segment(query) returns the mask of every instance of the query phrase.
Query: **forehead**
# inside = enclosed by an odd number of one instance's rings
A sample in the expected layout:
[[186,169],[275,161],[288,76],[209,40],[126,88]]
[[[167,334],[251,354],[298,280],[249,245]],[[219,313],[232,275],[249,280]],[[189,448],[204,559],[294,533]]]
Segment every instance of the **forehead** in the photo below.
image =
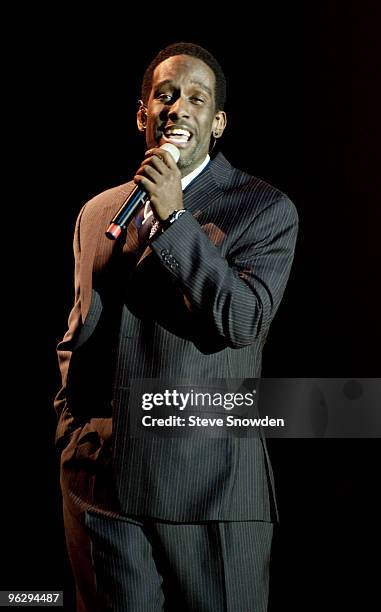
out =
[[215,86],[215,76],[213,70],[201,60],[192,56],[184,55],[177,55],[166,59],[157,66],[154,71],[153,76],[152,87],[157,86],[160,82],[167,81],[184,84],[193,82],[204,86],[214,92]]

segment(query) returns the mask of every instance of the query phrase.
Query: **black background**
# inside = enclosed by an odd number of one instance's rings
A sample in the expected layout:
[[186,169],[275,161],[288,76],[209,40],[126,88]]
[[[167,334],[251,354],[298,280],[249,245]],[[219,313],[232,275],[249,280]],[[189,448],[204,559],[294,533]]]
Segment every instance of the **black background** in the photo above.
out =
[[[136,129],[135,116],[141,78],[147,64],[162,46],[182,39],[206,46],[220,61],[228,78],[228,126],[220,147],[231,163],[272,183],[290,196],[299,211],[300,231],[292,277],[265,346],[263,376],[365,378],[380,376],[380,209],[379,180],[380,46],[375,2],[277,2],[254,5],[251,11],[238,6],[217,7],[207,16],[203,5],[143,5],[132,13],[91,8],[86,12],[57,6],[54,12],[22,9],[6,23],[12,34],[5,63],[10,77],[11,109],[3,114],[4,130],[12,136],[4,152],[11,168],[3,183],[10,188],[4,204],[6,253],[3,259],[4,336],[10,331],[10,340],[4,340],[4,414],[14,417],[3,432],[2,495],[2,556],[1,589],[65,589],[68,611],[73,589],[64,543],[57,464],[53,443],[55,419],[51,401],[59,385],[54,346],[63,334],[72,300],[72,236],[76,215],[85,201],[100,191],[130,179],[143,154],[144,144]],[[269,440],[269,446],[277,483],[281,520],[274,539],[270,610],[335,610],[354,603],[366,611],[374,608],[379,570],[370,555],[378,550],[380,509],[379,478],[380,440]]]

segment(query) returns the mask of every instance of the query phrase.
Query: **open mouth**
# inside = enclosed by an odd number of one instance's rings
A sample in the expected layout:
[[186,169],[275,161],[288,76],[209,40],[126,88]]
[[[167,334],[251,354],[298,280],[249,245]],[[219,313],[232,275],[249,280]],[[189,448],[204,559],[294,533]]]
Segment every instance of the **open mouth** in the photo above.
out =
[[192,137],[192,133],[188,129],[176,127],[172,126],[173,127],[166,128],[163,133],[162,141],[171,143],[180,148],[186,147],[188,143]]

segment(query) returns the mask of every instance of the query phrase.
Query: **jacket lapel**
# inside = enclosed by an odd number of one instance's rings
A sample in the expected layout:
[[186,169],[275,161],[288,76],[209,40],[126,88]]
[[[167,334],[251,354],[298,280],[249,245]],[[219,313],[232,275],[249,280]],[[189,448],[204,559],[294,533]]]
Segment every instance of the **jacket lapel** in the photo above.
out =
[[[205,169],[184,191],[184,207],[191,212],[195,218],[199,217],[201,213],[221,196],[222,192],[222,188],[220,182],[216,180],[217,176],[221,173],[223,176],[223,170],[220,166],[226,166],[225,179],[226,181],[226,173],[231,166],[221,154],[222,160],[218,157],[209,164]],[[226,162],[221,164],[222,161]]]
[[[81,296],[81,305],[82,321],[85,321],[88,316],[93,297],[93,279],[94,275],[98,270],[102,269],[111,258],[115,249],[120,247],[120,242],[111,240],[105,236],[105,232],[110,221],[134,186],[132,182],[122,186],[114,201],[99,208],[93,213],[90,209],[88,214],[91,214],[91,221],[85,221],[86,209],[85,209],[82,220],[80,241],[82,250],[85,256],[81,258],[80,274]],[[126,241],[132,250],[137,242],[136,229],[131,222],[126,238]],[[99,318],[101,309],[97,308]],[[119,240],[123,240],[122,236]]]

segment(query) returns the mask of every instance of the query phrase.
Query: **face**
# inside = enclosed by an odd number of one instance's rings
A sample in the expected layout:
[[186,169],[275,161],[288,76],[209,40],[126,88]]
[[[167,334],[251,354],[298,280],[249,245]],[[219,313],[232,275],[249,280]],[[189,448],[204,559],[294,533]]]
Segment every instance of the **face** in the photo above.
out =
[[179,167],[183,176],[190,173],[201,164],[207,155],[212,134],[217,138],[221,136],[226,124],[225,112],[215,110],[215,76],[213,71],[202,61],[191,56],[179,55],[168,58],[157,66],[153,74],[152,86],[147,106],[139,108],[138,119],[138,125],[141,130],[146,130],[146,142],[148,148],[158,147],[167,142],[174,144],[180,151]]

